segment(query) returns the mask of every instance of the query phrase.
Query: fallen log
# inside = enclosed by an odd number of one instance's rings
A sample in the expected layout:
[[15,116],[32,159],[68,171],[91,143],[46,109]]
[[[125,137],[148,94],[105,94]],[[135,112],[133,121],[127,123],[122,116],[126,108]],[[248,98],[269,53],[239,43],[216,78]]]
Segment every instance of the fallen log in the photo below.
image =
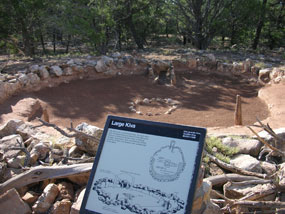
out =
[[258,180],[263,181],[271,181],[269,180],[261,179],[261,178],[253,176],[248,176],[232,173],[231,174],[227,174],[212,176],[204,179],[204,181],[209,181],[214,186],[218,185],[222,185],[229,181],[233,181],[237,182],[246,181]]
[[33,183],[49,179],[67,177],[67,176],[79,174],[91,171],[93,163],[87,163],[83,164],[79,164],[66,166],[55,166],[45,167],[41,166],[35,167],[27,171],[12,178],[1,184],[0,185],[0,195],[13,188],[19,188],[27,185]]

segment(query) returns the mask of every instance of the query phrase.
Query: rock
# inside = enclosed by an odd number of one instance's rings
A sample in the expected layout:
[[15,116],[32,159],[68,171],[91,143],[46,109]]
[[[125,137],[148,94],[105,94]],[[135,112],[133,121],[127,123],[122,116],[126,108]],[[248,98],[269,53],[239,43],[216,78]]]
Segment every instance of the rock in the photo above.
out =
[[33,65],[29,67],[30,72],[35,73],[37,73],[39,70],[39,65]]
[[30,208],[21,198],[17,191],[13,188],[14,189],[11,189],[7,192],[4,194],[0,196],[0,207],[1,213],[10,214],[29,214],[31,213],[31,209]]
[[7,161],[7,166],[10,168],[20,168],[24,166],[24,162],[26,158],[26,156],[17,156],[19,157],[12,158]]
[[269,73],[270,75],[271,69],[267,68],[265,69],[263,69],[259,70],[258,80],[262,82],[263,83],[268,83],[270,80]]
[[0,153],[3,154],[3,159],[9,159],[17,156],[20,152],[19,150],[12,150],[9,148],[14,147],[18,147],[20,146],[19,143],[23,143],[23,140],[21,136],[19,135],[17,135],[13,134],[15,135],[10,135],[2,138],[1,140],[0,138]]
[[73,138],[70,138],[63,136],[58,139],[56,141],[53,146],[56,148],[60,148],[61,149],[66,148],[68,149],[74,146],[75,144],[75,142]]
[[271,80],[275,83],[279,83],[282,79],[283,78],[285,78],[285,70],[280,70],[282,69],[278,68],[275,67],[270,73],[269,75]]
[[103,72],[104,72],[108,69],[106,68],[109,67],[113,64],[114,61],[113,58],[107,57],[108,56],[104,56],[98,61],[97,62],[97,63],[95,67],[96,71],[100,73]]
[[28,191],[22,198],[22,200],[31,206],[36,202],[39,196],[40,195],[32,191]]
[[69,149],[68,154],[70,157],[81,157],[83,153],[83,151],[78,148],[79,147],[75,145],[73,146]]
[[222,142],[223,144],[230,147],[237,147],[239,150],[238,154],[239,153],[244,154],[248,154],[257,157],[259,153],[262,146],[262,143],[255,139],[238,138],[232,137],[227,137],[222,140]]
[[[274,184],[247,184],[247,185],[240,183],[236,183],[228,182],[223,186],[225,196],[231,199],[238,199],[245,196],[249,194],[258,193],[271,189],[275,189],[273,185]],[[275,197],[275,192],[274,195]]]
[[70,183],[64,182],[62,182],[58,184],[59,193],[58,198],[58,200],[67,199],[71,201],[75,200],[74,199],[74,194],[73,185]]
[[216,60],[216,58],[214,54],[206,54],[205,56],[213,62],[217,61]]
[[252,60],[248,58],[248,60],[247,58],[243,64],[243,71],[246,72],[250,72],[251,71],[251,67],[253,64]]
[[67,179],[71,181],[71,182],[76,184],[80,186],[86,186],[88,182],[90,176],[90,172],[85,172],[87,173],[82,173],[78,175],[76,175],[68,176]]
[[12,119],[14,120],[9,120],[7,123],[0,127],[0,138],[2,138],[2,137],[14,134],[16,134],[16,131],[19,126],[25,123],[21,120]]
[[86,189],[83,189],[80,193],[78,198],[77,199],[75,203],[74,202],[71,208],[70,214],[79,214],[80,209],[83,199]]
[[260,173],[262,173],[262,169],[260,165],[260,162],[255,158],[249,155],[243,154],[238,154],[240,155],[236,155],[231,159],[230,164],[231,164],[242,169],[249,171]]
[[47,69],[47,66],[43,65],[39,67],[39,73],[38,71],[39,76],[42,80],[47,79],[49,77],[49,73]]
[[33,204],[32,210],[36,213],[47,213],[48,210],[52,205],[56,198],[59,192],[57,185],[50,183],[52,184],[47,185],[44,190],[43,192],[34,205]]
[[151,101],[147,98],[144,98],[142,102],[145,104],[149,104],[150,102]]
[[24,98],[17,102],[15,106],[12,106],[13,113],[21,117],[24,117],[28,119],[28,121],[32,120],[35,116],[42,108],[40,103],[38,99],[30,98]]
[[68,60],[66,64],[69,65],[74,65],[75,63],[73,59],[69,59],[71,60]]
[[16,133],[20,135],[21,135],[21,136],[23,139],[25,141],[32,137],[32,136],[36,134],[36,130],[35,129],[34,130],[32,126],[24,123],[24,124],[21,125],[17,127]]
[[71,76],[73,74],[73,70],[72,67],[66,67],[65,69],[64,67],[63,74],[63,75],[67,76]]
[[49,214],[70,214],[70,212],[72,204],[70,200],[66,199],[65,199],[61,201],[58,201],[54,204],[53,205],[50,210]]
[[[260,137],[264,139],[267,142],[279,149],[283,151],[285,151],[285,144],[281,142],[276,142],[275,144],[275,141],[273,137],[267,132],[266,131],[262,131],[258,133]],[[275,129],[273,130],[278,137],[284,140],[285,138],[285,128],[278,128],[280,129]]]
[[157,75],[158,75],[163,71],[168,71],[169,67],[170,69],[170,64],[168,62],[161,60],[154,60],[151,65],[151,69],[152,68],[154,73]]
[[219,206],[215,204],[210,201],[209,201],[206,206],[206,208],[204,212],[202,213],[205,214],[221,214],[221,210]]
[[276,165],[268,162],[262,161],[260,161],[260,165],[262,169],[265,173],[269,175],[273,175],[276,171],[277,169]]
[[87,139],[86,137],[82,136],[78,138],[76,138],[75,142],[78,147],[83,151],[85,151],[90,154],[93,155],[95,155],[97,151],[97,148],[99,144],[101,136],[102,136],[103,130],[95,126],[89,125],[86,123],[80,123],[76,128],[76,130],[83,132],[96,138],[96,140]]
[[24,85],[24,87],[28,85],[29,81],[29,79],[27,75],[28,74],[20,74],[20,77],[19,75],[18,80],[23,87]]
[[203,182],[200,188],[196,189],[193,203],[192,208],[192,214],[202,214],[206,208],[206,204],[209,202],[210,198],[210,193],[212,189],[212,186],[210,182]]
[[50,68],[50,72],[51,74],[56,76],[59,77],[63,75],[63,73],[62,69],[58,66],[54,65],[56,66],[51,66]]
[[281,188],[285,188],[285,163],[281,163],[283,164],[280,164],[278,174],[279,181],[279,185]]
[[27,77],[29,80],[28,84],[32,86],[39,84],[40,80],[39,76],[37,74],[33,73],[29,73],[28,75],[27,73]]
[[31,157],[30,163],[31,165],[36,164],[34,163],[38,160],[42,160],[45,159],[47,155],[50,150],[51,145],[50,144],[49,142],[41,142],[37,144],[36,144],[33,148],[30,153]]

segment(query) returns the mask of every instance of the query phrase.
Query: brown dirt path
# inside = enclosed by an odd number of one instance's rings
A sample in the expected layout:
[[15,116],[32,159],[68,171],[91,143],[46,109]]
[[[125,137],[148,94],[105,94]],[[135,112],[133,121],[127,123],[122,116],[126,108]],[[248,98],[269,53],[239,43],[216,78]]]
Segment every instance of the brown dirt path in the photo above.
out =
[[[21,100],[30,97],[40,99],[43,105],[47,106],[50,117],[50,122],[67,128],[72,120],[75,126],[83,121],[103,128],[107,114],[111,114],[142,119],[165,122],[197,126],[208,127],[228,127],[233,125],[233,121],[235,102],[235,98],[237,94],[241,95],[243,102],[243,121],[245,125],[253,124],[258,116],[261,120],[267,118],[268,114],[267,106],[262,100],[257,97],[259,87],[244,81],[236,77],[227,77],[214,74],[207,75],[199,73],[193,73],[178,77],[178,87],[172,87],[153,84],[146,77],[138,76],[120,76],[109,79],[93,80],[79,80],[53,88],[47,88],[37,92],[32,92],[18,95],[11,98],[6,102],[0,106],[0,123],[3,123],[10,119],[18,117],[12,111],[11,107]],[[143,112],[163,113],[157,116],[138,115],[130,111],[128,103],[134,101],[139,98],[154,98],[169,98],[181,102],[183,105],[170,115],[163,114],[168,108],[164,105],[158,105],[140,106],[139,110]],[[214,128],[208,130],[215,130]]]

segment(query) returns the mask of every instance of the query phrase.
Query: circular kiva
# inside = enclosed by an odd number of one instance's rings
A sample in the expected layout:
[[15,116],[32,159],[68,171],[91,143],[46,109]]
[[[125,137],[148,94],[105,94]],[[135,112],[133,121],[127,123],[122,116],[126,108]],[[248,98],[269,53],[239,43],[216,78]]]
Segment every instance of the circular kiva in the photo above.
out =
[[[141,99],[137,99],[133,102],[130,102],[130,106],[129,107],[130,111],[140,115],[154,116],[158,116],[162,114],[170,114],[174,112],[181,104],[179,101],[171,99],[172,98],[163,98],[165,99],[159,98],[145,98]],[[150,111],[146,112],[143,112],[139,110],[139,107],[144,105],[149,107],[153,105],[154,106],[158,107],[162,107],[166,106],[167,108],[167,110],[162,112],[157,112],[155,113]]]

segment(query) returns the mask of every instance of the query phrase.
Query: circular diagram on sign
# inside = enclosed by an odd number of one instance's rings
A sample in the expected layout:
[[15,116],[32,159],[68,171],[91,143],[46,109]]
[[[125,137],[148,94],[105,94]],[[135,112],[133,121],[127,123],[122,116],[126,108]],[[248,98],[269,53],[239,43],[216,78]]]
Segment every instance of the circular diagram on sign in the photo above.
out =
[[184,155],[181,148],[177,146],[175,146],[175,141],[170,141],[170,145],[162,147],[157,151],[154,154],[151,158],[150,163],[150,168],[149,170],[152,177],[156,180],[162,182],[170,182],[178,179],[180,175],[184,170],[186,164],[185,162]]

